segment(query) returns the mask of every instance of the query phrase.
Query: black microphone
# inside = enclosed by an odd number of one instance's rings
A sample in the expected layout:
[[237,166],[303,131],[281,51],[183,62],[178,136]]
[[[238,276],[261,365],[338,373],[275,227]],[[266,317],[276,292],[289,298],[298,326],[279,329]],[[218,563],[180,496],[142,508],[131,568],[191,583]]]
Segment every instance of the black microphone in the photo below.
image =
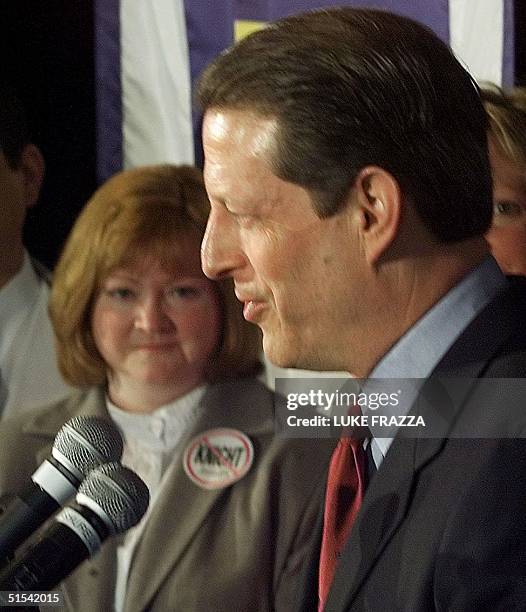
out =
[[77,492],[79,485],[92,469],[104,463],[121,460],[123,443],[119,432],[111,422],[95,417],[77,416],[65,423],[56,435],[51,456],[42,463],[32,476],[30,482],[24,489],[5,509],[0,518],[0,559],[11,558],[20,544],[24,541],[60,507]]
[[138,523],[146,511],[149,503],[149,494],[147,486],[135,473],[118,463],[108,463],[92,471],[81,485],[75,503],[62,509],[57,515],[38,543],[27,550],[20,560],[12,564],[0,577],[0,591],[47,591],[52,589],[69,575],[82,561],[96,553],[107,537],[121,533]]

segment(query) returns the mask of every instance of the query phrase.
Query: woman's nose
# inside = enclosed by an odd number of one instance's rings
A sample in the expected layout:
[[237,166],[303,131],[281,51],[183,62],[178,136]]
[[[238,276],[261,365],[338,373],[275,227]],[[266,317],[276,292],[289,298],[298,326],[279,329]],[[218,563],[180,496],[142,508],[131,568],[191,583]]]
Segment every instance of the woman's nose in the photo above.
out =
[[135,319],[135,327],[149,333],[171,330],[174,326],[172,319],[167,315],[162,299],[148,299],[141,303],[137,309]]

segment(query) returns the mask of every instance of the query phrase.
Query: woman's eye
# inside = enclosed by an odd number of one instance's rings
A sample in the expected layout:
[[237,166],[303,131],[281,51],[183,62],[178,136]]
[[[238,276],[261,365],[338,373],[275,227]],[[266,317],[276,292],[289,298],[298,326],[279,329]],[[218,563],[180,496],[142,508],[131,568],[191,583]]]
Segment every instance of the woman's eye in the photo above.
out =
[[509,201],[499,201],[494,203],[494,215],[503,215],[511,217],[519,216],[523,212],[521,206],[515,202]]
[[135,294],[131,289],[118,287],[120,288],[115,288],[106,290],[106,292],[109,296],[118,300],[129,300],[133,298]]
[[196,297],[199,293],[199,289],[192,287],[174,287],[169,291],[169,295],[174,297],[183,298]]

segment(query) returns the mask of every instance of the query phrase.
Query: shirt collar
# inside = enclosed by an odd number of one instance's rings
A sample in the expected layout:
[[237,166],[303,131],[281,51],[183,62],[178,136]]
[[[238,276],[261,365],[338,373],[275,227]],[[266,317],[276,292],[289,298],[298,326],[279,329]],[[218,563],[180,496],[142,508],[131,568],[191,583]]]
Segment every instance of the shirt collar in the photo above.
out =
[[201,385],[183,396],[157,409],[151,413],[133,413],[118,408],[106,395],[106,402],[109,413],[112,419],[122,432],[125,439],[133,438],[151,450],[159,452],[167,452],[171,451],[196,422],[202,411],[201,401],[206,391],[206,385]]
[[[407,414],[416,399],[422,384],[432,373],[447,352],[467,327],[506,284],[506,279],[493,257],[489,256],[444,296],[413,326],[406,332],[379,362],[364,385],[364,389],[370,392],[374,386],[374,379],[402,379],[406,381],[396,412],[399,415]],[[392,443],[393,438],[375,438],[372,449],[375,462],[378,467]]]
[[506,284],[506,279],[493,257],[488,257],[464,278],[443,297],[408,330],[380,361],[371,373],[370,378],[428,378],[444,355],[471,322]]

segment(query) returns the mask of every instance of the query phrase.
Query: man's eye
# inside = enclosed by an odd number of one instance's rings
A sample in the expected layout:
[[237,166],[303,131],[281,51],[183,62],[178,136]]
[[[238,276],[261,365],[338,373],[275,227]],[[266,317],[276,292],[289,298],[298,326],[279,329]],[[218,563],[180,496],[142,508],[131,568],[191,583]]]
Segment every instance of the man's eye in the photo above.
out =
[[494,203],[494,215],[503,215],[511,217],[515,217],[521,215],[523,211],[520,205],[515,202],[509,201],[499,201]]
[[236,220],[238,224],[244,226],[249,225],[253,221],[254,215],[245,212],[233,210],[227,207],[226,209],[230,216]]

